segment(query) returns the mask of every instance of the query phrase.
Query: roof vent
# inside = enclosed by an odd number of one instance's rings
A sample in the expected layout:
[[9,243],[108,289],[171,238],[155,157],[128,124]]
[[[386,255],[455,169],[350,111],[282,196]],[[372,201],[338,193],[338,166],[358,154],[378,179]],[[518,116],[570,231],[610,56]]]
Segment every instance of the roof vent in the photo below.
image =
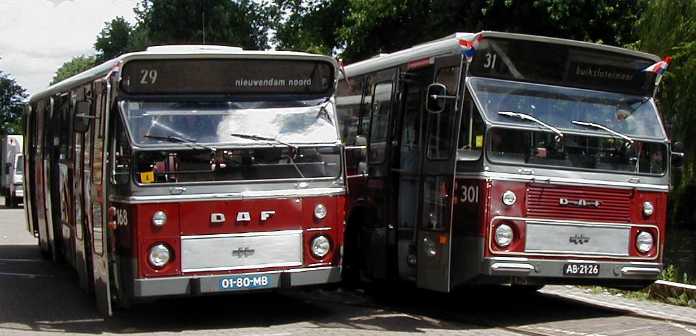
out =
[[152,46],[147,48],[147,52],[162,53],[196,52],[240,52],[244,50],[239,47],[235,47],[212,45],[163,45],[161,46]]

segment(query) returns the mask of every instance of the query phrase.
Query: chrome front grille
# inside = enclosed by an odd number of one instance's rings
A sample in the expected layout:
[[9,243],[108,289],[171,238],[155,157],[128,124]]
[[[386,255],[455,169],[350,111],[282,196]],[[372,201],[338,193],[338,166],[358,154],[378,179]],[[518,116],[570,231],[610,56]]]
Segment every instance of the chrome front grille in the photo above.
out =
[[183,272],[247,269],[256,268],[302,266],[302,231],[298,230],[215,235],[186,236],[181,238],[182,257],[181,258]]
[[559,254],[598,255],[615,256],[629,256],[629,246],[630,226],[617,224],[605,225],[565,223],[550,223],[526,222],[526,239],[525,252],[530,253]]

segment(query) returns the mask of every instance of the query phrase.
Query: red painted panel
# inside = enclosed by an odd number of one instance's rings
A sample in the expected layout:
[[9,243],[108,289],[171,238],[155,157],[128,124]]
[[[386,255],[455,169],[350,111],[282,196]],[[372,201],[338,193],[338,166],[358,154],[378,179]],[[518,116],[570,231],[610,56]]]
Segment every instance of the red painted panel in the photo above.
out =
[[[266,199],[223,201],[195,202],[182,203],[180,207],[181,219],[181,235],[227,234],[236,233],[269,231],[290,230],[296,230],[301,228],[302,212],[302,201],[297,198],[289,198],[285,199]],[[225,223],[211,223],[211,216],[214,212],[225,215]],[[237,221],[237,217],[240,212],[248,212],[250,221]],[[265,221],[261,220],[262,211],[273,212]]]
[[[136,222],[132,224],[137,227],[137,234],[140,239],[144,239],[154,237],[179,237],[181,231],[180,226],[179,204],[175,203],[156,203],[154,204],[141,204],[134,206]],[[152,224],[152,220],[153,214],[158,211],[163,211],[167,216],[166,224],[160,227],[157,227]]]

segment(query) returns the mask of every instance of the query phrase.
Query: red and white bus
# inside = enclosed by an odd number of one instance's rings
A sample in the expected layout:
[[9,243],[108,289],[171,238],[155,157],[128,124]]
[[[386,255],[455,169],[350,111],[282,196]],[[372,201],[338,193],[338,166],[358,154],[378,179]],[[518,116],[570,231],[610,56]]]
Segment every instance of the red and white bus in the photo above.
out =
[[113,301],[120,305],[150,298],[283,288],[330,283],[340,281],[340,254],[343,236],[345,192],[343,150],[336,123],[335,101],[336,63],[331,57],[291,52],[246,51],[239,48],[208,46],[163,46],[121,56],[33,95],[25,117],[27,186],[26,199],[29,230],[38,235],[42,254],[65,260],[76,269],[81,287],[95,292],[99,310],[110,315]]
[[596,284],[624,287],[643,287],[656,279],[662,268],[668,190],[670,185],[671,146],[653,99],[656,74],[645,70],[661,60],[654,55],[603,45],[553,38],[496,32],[462,33],[389,54],[380,55],[345,67],[338,86],[337,106],[342,137],[346,144],[349,199],[345,243],[344,273],[346,278],[395,279],[415,282],[418,287],[446,292],[465,284],[509,284],[533,289],[551,283]]

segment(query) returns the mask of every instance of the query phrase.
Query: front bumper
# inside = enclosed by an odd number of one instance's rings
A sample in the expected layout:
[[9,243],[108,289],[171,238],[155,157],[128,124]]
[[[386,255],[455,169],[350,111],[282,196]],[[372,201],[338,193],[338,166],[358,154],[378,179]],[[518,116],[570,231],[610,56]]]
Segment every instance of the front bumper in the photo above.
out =
[[260,290],[256,288],[244,288],[226,289],[221,286],[222,280],[242,276],[265,276],[268,282],[262,289],[288,288],[311,285],[318,285],[339,282],[341,278],[341,267],[323,267],[319,268],[303,269],[256,273],[195,276],[187,276],[160,278],[134,279],[134,298],[149,298],[167,296],[201,295],[206,294]]
[[[575,280],[584,280],[579,282],[598,280],[630,280],[653,281],[657,279],[663,268],[662,263],[644,262],[634,262],[628,261],[622,262],[573,259],[556,259],[552,260],[548,259],[535,259],[512,257],[492,257],[484,259],[483,271],[486,275],[493,276],[507,276],[533,278],[557,279],[564,283],[571,283]],[[598,275],[586,276],[572,276],[564,275],[563,266],[569,263],[589,263],[599,265],[600,270]]]

